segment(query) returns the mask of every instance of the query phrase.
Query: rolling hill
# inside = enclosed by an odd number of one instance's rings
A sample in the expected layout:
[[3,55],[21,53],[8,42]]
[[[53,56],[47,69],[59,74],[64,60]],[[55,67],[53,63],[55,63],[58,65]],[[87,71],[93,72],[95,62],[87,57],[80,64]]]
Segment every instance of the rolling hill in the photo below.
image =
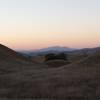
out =
[[38,63],[34,60],[32,60],[27,57],[26,57],[19,53],[1,44],[0,45],[0,72],[3,73],[7,72],[20,71],[22,69],[27,69],[29,67],[30,68],[34,68],[32,69],[37,68],[41,68],[42,65],[43,67],[43,64],[40,65],[39,63],[39,67],[37,67],[38,65]]
[[[3,68],[8,69],[8,64],[10,67],[10,69],[15,68],[14,71],[8,72],[0,73],[0,96],[1,100],[5,99],[6,98],[8,100],[14,99],[12,100],[100,100],[100,51],[97,52],[81,58],[77,61],[70,63],[70,64],[59,67],[53,67],[55,68],[49,67],[43,63],[36,64],[28,62],[28,64],[24,63],[18,64],[15,63],[14,59],[22,59],[19,61],[23,61],[25,59],[21,56],[20,58],[19,53],[17,56],[15,52],[4,47],[2,48],[5,48],[0,51],[4,52],[1,54],[0,52],[0,55],[4,54],[3,56],[0,56],[0,57],[11,55],[12,52],[14,52],[14,56],[10,56],[9,60],[10,58],[10,63],[7,62],[9,61],[8,59],[4,61],[0,58],[0,64],[3,62],[1,61],[5,62],[1,65],[0,66],[0,72],[2,67]],[[5,54],[6,53],[8,54],[5,55]]]
[[21,54],[20,54],[13,50],[1,44],[0,45],[0,60],[7,61],[21,60],[24,61],[29,61],[29,59],[28,59]]

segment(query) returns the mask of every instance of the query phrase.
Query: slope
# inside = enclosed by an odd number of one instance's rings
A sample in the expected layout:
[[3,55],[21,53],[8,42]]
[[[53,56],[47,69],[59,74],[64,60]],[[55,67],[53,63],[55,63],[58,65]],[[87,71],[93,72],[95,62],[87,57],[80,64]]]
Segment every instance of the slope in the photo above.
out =
[[28,61],[30,60],[20,54],[9,48],[1,44],[0,45],[0,61],[3,60],[3,61],[7,61],[18,60]]
[[[8,88],[5,93],[1,93],[0,96],[9,98],[26,99],[24,98],[31,99],[37,99],[56,100],[99,100],[100,98],[100,67],[99,54],[94,54],[96,55],[90,56],[76,63],[71,63],[73,64],[62,66],[64,67],[46,69],[36,70],[25,70],[19,73],[14,73],[12,78],[11,75],[8,75],[9,82],[10,83],[6,84],[7,79],[3,82],[8,86],[6,86],[6,90]],[[2,87],[5,87],[3,83]],[[93,63],[93,64],[90,63],[94,62]],[[83,64],[86,63],[88,64]]]
[[[22,67],[24,68],[13,73],[7,73],[0,75],[0,97],[3,98],[15,99],[20,100],[24,99],[42,100],[100,100],[100,62],[99,60],[100,56],[99,52],[97,53],[89,56],[83,59],[78,62],[71,63],[71,64],[56,68],[43,68],[44,64],[41,69],[34,69],[34,67],[31,67],[30,69],[30,65],[26,65]],[[25,69],[27,66],[27,70]],[[37,65],[40,66],[41,68],[41,65]]]

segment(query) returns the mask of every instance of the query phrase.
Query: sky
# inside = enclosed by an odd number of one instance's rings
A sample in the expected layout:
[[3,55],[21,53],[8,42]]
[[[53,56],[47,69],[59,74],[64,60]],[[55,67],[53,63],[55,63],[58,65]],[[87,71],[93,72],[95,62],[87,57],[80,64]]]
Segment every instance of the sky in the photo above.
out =
[[74,48],[87,48],[96,47],[100,46],[100,0],[0,0],[0,43],[5,45],[16,50],[31,50],[36,49],[53,46],[62,46]]

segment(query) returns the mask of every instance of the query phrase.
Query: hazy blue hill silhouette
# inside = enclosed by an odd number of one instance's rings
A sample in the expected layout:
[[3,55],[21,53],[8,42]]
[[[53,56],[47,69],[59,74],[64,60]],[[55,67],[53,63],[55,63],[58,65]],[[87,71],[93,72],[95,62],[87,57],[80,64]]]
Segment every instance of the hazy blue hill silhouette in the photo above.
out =
[[51,46],[53,47],[49,47],[35,50],[31,51],[33,50],[27,51],[18,51],[21,53],[27,56],[34,56],[43,55],[43,56],[49,53],[53,53],[58,54],[62,52],[67,52],[77,50],[74,48],[65,47],[59,46]]

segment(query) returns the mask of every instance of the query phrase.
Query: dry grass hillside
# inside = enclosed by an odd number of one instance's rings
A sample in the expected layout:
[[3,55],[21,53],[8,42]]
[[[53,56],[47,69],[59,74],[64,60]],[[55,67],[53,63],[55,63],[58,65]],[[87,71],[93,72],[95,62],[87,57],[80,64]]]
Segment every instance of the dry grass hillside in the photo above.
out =
[[59,67],[69,64],[70,63],[65,60],[51,60],[53,61],[48,61],[44,63],[50,67],[56,68]]
[[40,68],[44,67],[42,66],[47,67],[42,64],[41,65],[34,61],[26,57],[21,54],[20,54],[13,50],[5,46],[0,44],[0,72],[9,72],[18,71],[29,68],[37,68],[35,69]]
[[30,61],[30,60],[22,55],[7,47],[1,44],[0,45],[0,60],[5,61],[11,61],[11,62],[16,60],[17,61]]
[[[18,64],[14,63],[16,62],[8,63],[8,60],[3,61],[0,57],[0,96],[1,100],[45,100],[100,100],[100,54],[99,52],[97,53],[81,59],[79,61],[59,67],[49,67],[46,65],[41,63],[37,64],[28,62],[28,64],[24,63]],[[14,68],[14,71],[12,71],[6,72],[8,71],[3,72],[2,69],[3,67],[5,70],[9,67],[6,66],[10,66],[9,68],[10,70]],[[10,54],[8,53],[10,52],[1,51],[9,54],[6,54],[10,56],[14,59],[15,55],[14,56]],[[2,55],[1,52],[0,55]],[[4,57],[4,56],[5,55],[1,56]]]
[[34,56],[36,57],[32,57],[31,60],[38,63],[43,63],[45,61],[45,57],[43,56]]

